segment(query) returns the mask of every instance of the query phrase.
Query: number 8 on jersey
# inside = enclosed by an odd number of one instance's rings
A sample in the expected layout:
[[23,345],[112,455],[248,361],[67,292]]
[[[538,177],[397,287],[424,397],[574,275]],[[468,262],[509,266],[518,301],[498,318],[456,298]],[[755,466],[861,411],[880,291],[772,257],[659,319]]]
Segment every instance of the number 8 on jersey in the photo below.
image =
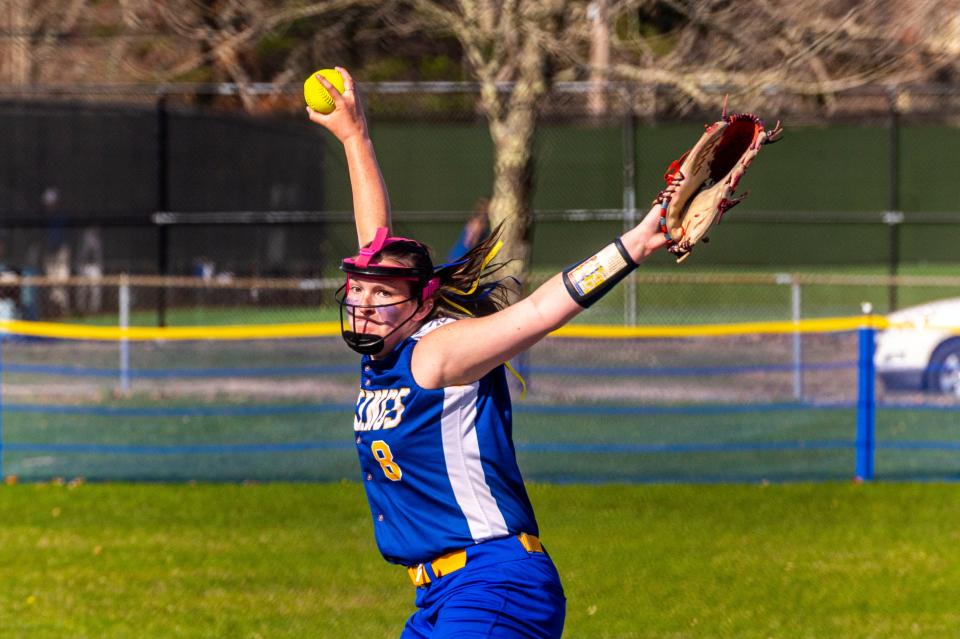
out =
[[375,440],[370,447],[373,455],[380,465],[386,477],[393,481],[400,481],[402,477],[402,472],[399,466],[395,462],[391,450],[384,440]]

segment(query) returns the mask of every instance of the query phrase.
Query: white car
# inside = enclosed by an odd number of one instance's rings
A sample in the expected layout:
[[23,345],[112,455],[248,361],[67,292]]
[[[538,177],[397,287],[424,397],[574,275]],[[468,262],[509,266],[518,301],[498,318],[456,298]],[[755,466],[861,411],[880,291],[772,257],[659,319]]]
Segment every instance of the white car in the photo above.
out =
[[890,390],[922,390],[939,393],[947,393],[960,397],[960,298],[951,298],[903,309],[889,315],[890,328],[879,333],[876,344],[875,361],[877,373],[886,388]]

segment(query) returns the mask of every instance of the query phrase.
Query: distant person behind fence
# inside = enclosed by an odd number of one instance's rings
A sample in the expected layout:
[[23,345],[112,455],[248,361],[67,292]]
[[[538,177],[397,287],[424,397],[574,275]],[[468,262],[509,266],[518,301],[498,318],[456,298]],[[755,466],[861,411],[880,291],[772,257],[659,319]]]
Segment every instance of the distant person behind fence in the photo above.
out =
[[489,200],[481,198],[475,204],[473,213],[464,226],[458,240],[451,248],[447,256],[447,261],[452,262],[464,256],[470,250],[486,238],[489,233]]
[[5,238],[0,237],[0,320],[11,320],[19,318],[18,300],[20,293],[18,281],[19,274],[18,270],[8,262]]
[[103,276],[103,248],[100,229],[96,227],[88,227],[82,232],[77,260],[79,275],[90,280],[91,283],[77,289],[77,307],[83,314],[94,314],[100,311],[102,304],[102,286],[95,282]]
[[[70,276],[70,248],[67,242],[63,222],[58,211],[60,199],[59,190],[55,187],[47,187],[41,197],[41,202],[44,213],[45,220],[48,224],[47,245],[44,257],[44,271],[47,278],[52,281],[67,281]],[[55,314],[59,316],[66,315],[69,311],[69,294],[66,286],[56,285],[49,288],[49,300]]]

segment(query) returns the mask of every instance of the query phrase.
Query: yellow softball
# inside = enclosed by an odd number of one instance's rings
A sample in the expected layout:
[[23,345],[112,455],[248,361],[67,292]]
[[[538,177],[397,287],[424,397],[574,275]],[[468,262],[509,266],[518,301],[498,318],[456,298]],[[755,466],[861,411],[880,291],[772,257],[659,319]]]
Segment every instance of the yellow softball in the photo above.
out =
[[325,114],[332,112],[335,108],[334,100],[329,93],[316,78],[318,74],[323,77],[340,92],[344,91],[345,86],[343,76],[335,69],[321,69],[311,74],[304,82],[304,97],[307,104],[315,111]]

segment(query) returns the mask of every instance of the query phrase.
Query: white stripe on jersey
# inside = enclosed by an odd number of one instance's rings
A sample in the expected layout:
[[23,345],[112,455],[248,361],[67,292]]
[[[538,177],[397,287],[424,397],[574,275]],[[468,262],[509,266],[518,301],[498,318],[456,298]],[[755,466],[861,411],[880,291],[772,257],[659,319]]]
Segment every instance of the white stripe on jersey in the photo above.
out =
[[481,462],[476,426],[478,382],[471,385],[444,387],[444,401],[441,421],[443,448],[447,471],[456,500],[467,521],[471,535],[476,542],[509,535],[504,518],[486,482]]

